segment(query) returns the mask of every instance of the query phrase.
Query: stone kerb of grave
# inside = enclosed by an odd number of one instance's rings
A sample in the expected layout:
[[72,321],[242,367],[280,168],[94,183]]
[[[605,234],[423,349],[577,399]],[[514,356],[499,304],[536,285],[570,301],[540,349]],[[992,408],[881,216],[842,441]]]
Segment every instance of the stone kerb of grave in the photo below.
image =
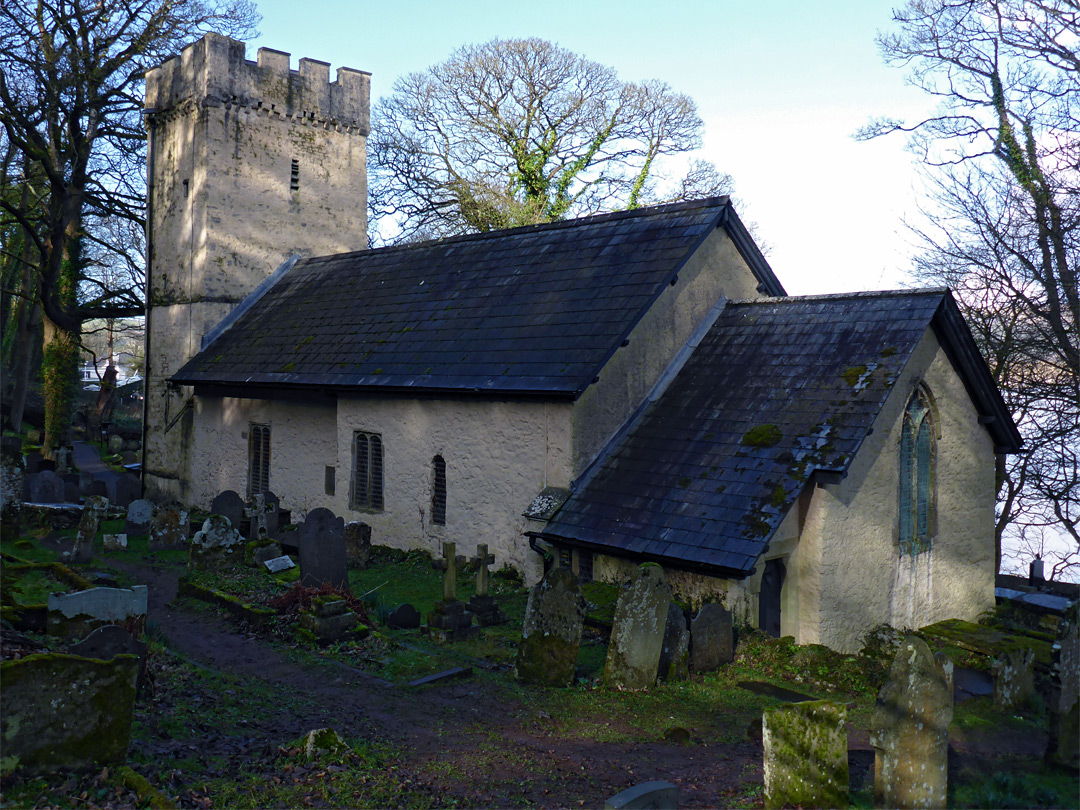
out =
[[144,624],[147,611],[148,590],[146,585],[136,585],[129,589],[101,587],[70,593],[53,593],[49,595],[47,625],[49,634],[71,639],[83,639],[100,626],[111,624],[123,624],[133,628],[138,634]]
[[221,570],[237,565],[242,561],[243,541],[238,531],[234,529],[228,519],[221,515],[211,515],[204,522],[201,530],[195,534],[190,543],[188,565],[189,569],[210,571]]
[[652,781],[631,787],[610,798],[605,802],[604,810],[678,810],[678,787],[666,781]]
[[495,562],[495,556],[488,553],[488,546],[480,543],[477,547],[477,554],[469,561],[477,566],[476,585],[476,592],[465,607],[475,618],[478,625],[483,626],[491,626],[503,623],[506,619],[494,597],[489,594],[490,575],[487,567]]
[[684,613],[676,602],[669,603],[662,649],[658,669],[658,676],[664,680],[685,680],[689,675],[689,655],[691,635]]
[[717,670],[722,664],[731,663],[734,659],[733,628],[731,613],[722,604],[711,603],[703,605],[691,624],[691,666],[693,671],[701,673]]
[[1048,762],[1075,770],[1080,769],[1080,608],[1075,600],[1066,610],[1058,625],[1058,634],[1051,651],[1050,689],[1048,699],[1049,721],[1049,733],[1045,758]]
[[78,564],[86,564],[91,561],[93,554],[93,547],[101,519],[109,505],[108,499],[100,496],[90,496],[85,501],[73,549],[71,553],[71,562]]
[[328,509],[320,507],[310,511],[298,531],[300,582],[304,587],[320,587],[325,584],[343,590],[349,590],[344,535],[344,520]]
[[940,808],[946,805],[948,755],[948,730],[953,716],[953,664],[944,654],[933,655],[924,641],[915,637],[906,637],[898,649],[887,681],[880,691],[871,719],[870,741],[875,749],[875,807],[904,808]]
[[767,810],[776,810],[789,806],[802,807],[843,808],[849,805],[849,772],[847,742],[847,707],[825,700],[789,704],[764,710],[763,716],[764,781],[765,791],[764,803]]
[[148,547],[150,551],[180,548],[187,547],[190,533],[190,518],[186,509],[174,504],[158,505],[154,510],[149,533]]
[[300,627],[312,634],[316,643],[320,645],[330,644],[341,640],[360,629],[359,616],[349,609],[345,600],[332,596],[320,596],[313,600],[311,610],[300,614]]
[[458,570],[465,565],[465,556],[456,554],[456,544],[448,541],[442,543],[443,558],[433,561],[433,567],[443,571],[443,599],[435,603],[434,608],[427,616],[430,635],[438,641],[456,640],[465,636],[470,630],[472,623],[472,615],[466,611],[465,606],[456,598],[456,582]]
[[616,606],[603,678],[605,684],[618,689],[639,690],[653,686],[656,682],[667,621],[671,592],[660,566],[652,562],[640,566],[620,591]]
[[568,569],[560,567],[547,572],[542,580],[530,590],[515,667],[515,676],[520,682],[545,686],[565,687],[573,684],[584,622],[585,604],[577,577]]
[[124,532],[130,536],[137,536],[149,534],[154,511],[154,505],[152,501],[144,499],[133,500],[128,506],[125,522]]

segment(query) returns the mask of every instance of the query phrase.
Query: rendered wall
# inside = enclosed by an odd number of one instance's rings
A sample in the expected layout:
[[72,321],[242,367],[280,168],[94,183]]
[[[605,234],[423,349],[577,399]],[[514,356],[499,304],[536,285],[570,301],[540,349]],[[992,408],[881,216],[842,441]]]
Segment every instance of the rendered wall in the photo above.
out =
[[[191,388],[169,387],[165,381],[201,348],[201,338],[291,254],[318,255],[366,248],[366,136],[368,132],[369,74],[346,68],[338,69],[336,82],[330,82],[328,64],[301,58],[298,71],[289,70],[289,54],[260,48],[257,62],[246,62],[244,44],[211,33],[146,75],[147,122],[150,129],[151,253],[148,280],[147,356],[146,486],[153,496],[190,500],[190,413],[168,431],[166,427],[191,399]],[[295,160],[298,188],[293,189]]]

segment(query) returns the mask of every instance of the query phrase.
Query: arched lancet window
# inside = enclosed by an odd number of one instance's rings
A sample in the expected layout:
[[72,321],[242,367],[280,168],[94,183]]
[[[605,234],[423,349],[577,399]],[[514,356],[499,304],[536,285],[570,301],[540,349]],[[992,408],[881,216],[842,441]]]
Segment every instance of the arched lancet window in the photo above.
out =
[[446,466],[442,455],[435,455],[432,460],[433,478],[431,509],[432,523],[438,525],[446,525],[446,505],[447,501],[446,478]]
[[903,419],[900,454],[899,533],[900,553],[917,554],[929,549],[934,528],[934,505],[935,443],[933,416],[929,394],[921,387],[914,392],[907,405]]

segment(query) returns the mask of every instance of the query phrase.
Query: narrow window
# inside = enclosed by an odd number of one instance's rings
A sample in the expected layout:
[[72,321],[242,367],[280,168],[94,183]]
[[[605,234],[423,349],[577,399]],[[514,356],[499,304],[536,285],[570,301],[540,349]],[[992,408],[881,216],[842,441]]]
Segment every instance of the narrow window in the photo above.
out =
[[578,550],[578,574],[579,582],[583,585],[593,581],[593,556],[591,552]]
[[350,507],[357,510],[376,511],[383,511],[383,449],[381,436],[357,431],[354,435],[353,458],[353,477],[351,490]]
[[248,494],[249,498],[269,491],[270,447],[270,426],[252,423],[249,427],[249,461]]
[[929,549],[933,531],[935,444],[929,396],[921,387],[912,396],[905,410],[901,434],[899,508],[899,539],[901,552],[914,555]]
[[291,161],[290,191],[298,191],[300,182],[299,166],[299,162],[296,158]]
[[433,471],[433,483],[431,503],[431,510],[432,522],[437,525],[446,525],[446,503],[447,499],[446,482],[446,468],[444,458],[440,455],[435,455],[432,461]]
[[324,486],[325,494],[329,496],[335,495],[336,485],[336,468],[333,466],[325,466],[324,481]]

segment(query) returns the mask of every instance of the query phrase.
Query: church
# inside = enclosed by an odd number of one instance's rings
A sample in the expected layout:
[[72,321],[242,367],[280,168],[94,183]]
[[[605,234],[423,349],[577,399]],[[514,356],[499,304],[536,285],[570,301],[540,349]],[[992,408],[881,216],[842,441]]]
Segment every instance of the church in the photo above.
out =
[[144,480],[149,494],[206,508],[220,491],[274,492],[296,517],[318,506],[371,526],[373,543],[437,552],[445,539],[471,554],[479,542],[534,583],[548,565],[570,566],[581,579],[618,580],[642,561],[659,563],[678,597],[694,604],[721,600],[742,621],[806,642],[854,652],[873,626],[916,627],[951,617],[971,619],[994,605],[996,457],[1020,449],[1020,437],[948,289],[789,297],[725,196],[415,244],[366,250],[366,145],[370,76],[310,60],[291,71],[288,54],[263,48],[251,63],[242,43],[211,34],[146,75],[150,227]]

